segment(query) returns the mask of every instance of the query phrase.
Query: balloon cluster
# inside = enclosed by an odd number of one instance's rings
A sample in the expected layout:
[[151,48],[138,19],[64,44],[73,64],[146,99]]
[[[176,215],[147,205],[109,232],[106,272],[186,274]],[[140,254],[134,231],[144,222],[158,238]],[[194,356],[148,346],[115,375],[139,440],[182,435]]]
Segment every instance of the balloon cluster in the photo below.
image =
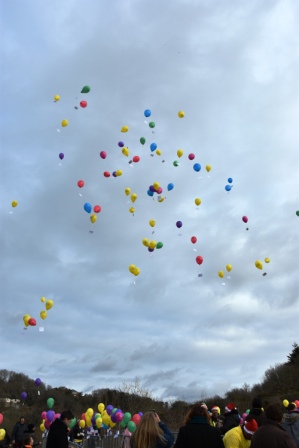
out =
[[[263,264],[262,261],[258,260],[256,260],[255,263],[255,267],[260,270],[264,269],[263,268]],[[271,261],[269,257],[266,257],[264,260],[267,264],[271,262],[269,261]],[[268,275],[265,273],[263,273],[263,276]]]
[[[230,272],[232,270],[232,266],[231,264],[227,264],[226,267],[227,272]],[[221,278],[225,277],[224,276],[224,271],[220,270],[218,273],[218,276]]]
[[228,183],[225,187],[225,189],[227,192],[231,191],[231,190],[233,186],[232,184],[233,180],[230,176],[227,180]]
[[[51,309],[53,307],[54,303],[54,301],[50,299],[51,300],[47,300],[45,297],[41,297],[41,299],[40,299],[42,303],[45,303],[45,306],[46,310],[42,310],[40,313],[40,318],[44,320],[47,316],[47,311]],[[36,326],[36,319],[32,317],[28,314],[26,314],[23,316],[23,320],[25,327],[32,326]]]

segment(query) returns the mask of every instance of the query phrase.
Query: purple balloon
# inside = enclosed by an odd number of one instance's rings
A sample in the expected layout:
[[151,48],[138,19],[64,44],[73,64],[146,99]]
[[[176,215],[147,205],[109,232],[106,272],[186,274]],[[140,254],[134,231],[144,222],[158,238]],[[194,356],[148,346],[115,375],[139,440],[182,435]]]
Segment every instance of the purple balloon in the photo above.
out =
[[91,419],[92,424],[95,425],[96,423],[95,418],[95,414],[94,414]]
[[41,379],[40,378],[36,378],[35,382],[36,386],[40,386],[41,384]]
[[115,170],[112,174],[114,176],[112,177],[117,177],[116,172]]
[[109,416],[111,415],[112,411],[114,408],[112,405],[108,405],[106,408],[106,410]]
[[181,221],[177,221],[176,224],[177,227],[180,228],[181,228],[183,224],[182,223]]
[[114,414],[111,414],[110,419],[111,417],[111,421],[114,423],[117,423],[116,416],[115,412]]
[[148,246],[148,250],[149,252],[153,252],[155,250],[153,249],[149,247]]
[[118,146],[121,147],[125,146],[124,145],[124,143],[120,141],[119,143],[118,141]]
[[155,191],[156,193],[156,191],[153,185],[152,184],[149,188],[150,191],[154,193]]
[[52,422],[54,420],[55,414],[53,410],[48,410],[46,414],[46,417],[49,422]]
[[65,154],[61,153],[60,152],[59,157],[62,161],[64,157],[64,155]]
[[138,416],[139,414],[141,418],[143,416],[143,412],[138,412]]
[[27,397],[27,393],[26,392],[22,392],[21,395],[21,397],[24,401]]

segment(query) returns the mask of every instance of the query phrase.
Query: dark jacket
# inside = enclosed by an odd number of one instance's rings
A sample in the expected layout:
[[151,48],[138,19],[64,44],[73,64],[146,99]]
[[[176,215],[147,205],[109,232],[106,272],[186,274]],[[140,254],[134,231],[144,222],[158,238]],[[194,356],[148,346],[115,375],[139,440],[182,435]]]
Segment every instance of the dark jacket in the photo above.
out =
[[295,443],[289,434],[287,434],[280,424],[277,423],[272,420],[264,419],[263,423],[253,435],[251,442],[251,448],[297,448]]
[[263,410],[259,408],[252,408],[246,418],[247,421],[251,419],[255,419],[259,427],[262,425],[263,421],[265,418],[265,414]]
[[292,437],[296,444],[297,448],[299,448],[299,415],[298,411],[289,411],[289,412],[285,414],[284,413],[282,426],[288,434]]
[[[157,439],[156,448],[171,448],[174,442],[174,437],[172,433],[164,423],[160,422],[159,423],[160,428],[163,430],[163,436],[165,440],[165,444],[163,444],[158,440]],[[134,438],[131,437],[130,440],[130,444],[131,448],[137,448],[139,447],[134,447]]]
[[214,448],[224,448],[223,442],[221,436],[219,429],[215,427],[213,427],[201,417],[193,417],[186,425],[180,428],[177,439],[175,443],[174,448],[205,448],[209,447]]
[[22,425],[20,421],[15,424],[15,425],[12,432],[12,440],[14,440],[17,442],[23,441],[24,437],[24,432],[27,428],[27,426],[25,423],[23,424]]
[[51,425],[48,434],[46,448],[68,448],[68,430],[66,425],[65,422],[58,418],[57,417]]
[[240,425],[240,418],[236,409],[233,409],[232,411],[226,414],[225,415],[223,422],[223,426],[220,429],[222,435],[223,435],[228,431],[233,428]]

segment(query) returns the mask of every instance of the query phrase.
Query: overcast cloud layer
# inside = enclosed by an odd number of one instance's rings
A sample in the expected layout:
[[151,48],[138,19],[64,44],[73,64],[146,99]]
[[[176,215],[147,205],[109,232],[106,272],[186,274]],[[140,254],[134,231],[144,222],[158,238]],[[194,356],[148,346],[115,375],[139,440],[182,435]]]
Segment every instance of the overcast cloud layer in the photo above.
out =
[[[0,316],[1,368],[23,372],[54,387],[64,385],[83,392],[106,387],[113,388],[140,376],[142,385],[164,400],[178,398],[193,400],[225,391],[232,387],[259,382],[267,367],[284,361],[298,335],[298,170],[298,60],[298,4],[297,0],[265,1],[151,0],[21,1],[1,2],[1,310]],[[167,199],[160,203],[146,194],[152,182],[159,182]],[[102,206],[97,221],[93,225],[83,207],[85,202]],[[39,316],[42,296],[55,302],[44,322]],[[163,248],[150,253],[142,243],[143,238],[163,242]],[[133,216],[128,210],[133,204],[123,190],[128,187],[138,195]],[[36,318],[37,326],[23,330],[23,314]],[[229,263],[234,269],[222,279],[217,274]],[[128,159],[122,154],[117,142],[123,141],[130,151]],[[102,172],[122,170],[122,176],[105,178]],[[141,269],[137,278],[127,270],[132,263]],[[272,259],[259,270],[255,268],[255,260]],[[159,156],[149,150],[153,141],[163,153]],[[234,180],[229,194],[224,188],[230,176]],[[128,164],[134,155],[140,155],[140,163]],[[80,94],[83,85],[91,86],[89,94]],[[75,109],[83,99],[88,102],[88,107]],[[153,112],[149,120],[143,116],[145,108]],[[194,172],[193,163],[201,163],[201,172]],[[204,263],[199,266],[194,259],[201,254]],[[66,128],[60,127],[62,118],[70,121]],[[129,125],[129,133],[119,132],[123,125]],[[80,178],[86,183],[81,190],[76,185]],[[99,157],[100,150],[108,153],[105,161]],[[193,203],[196,197],[202,198],[199,208]],[[54,104],[53,95],[60,94],[61,100]],[[153,131],[147,124],[151,120],[157,124]],[[185,112],[185,118],[177,118],[179,109]],[[147,141],[143,147],[138,141],[143,135]],[[183,149],[184,155],[178,160],[177,149]],[[154,229],[148,225],[150,219],[157,221]],[[191,235],[198,237],[195,246],[190,241]],[[195,153],[194,161],[188,160],[188,153]],[[168,183],[174,183],[173,191],[167,191]],[[248,224],[242,223],[242,215],[248,216]],[[13,200],[18,200],[18,207],[10,207]],[[209,163],[212,168],[208,174],[204,167]],[[176,227],[176,221],[182,221],[181,230]],[[62,152],[65,156],[61,162],[57,154]]]

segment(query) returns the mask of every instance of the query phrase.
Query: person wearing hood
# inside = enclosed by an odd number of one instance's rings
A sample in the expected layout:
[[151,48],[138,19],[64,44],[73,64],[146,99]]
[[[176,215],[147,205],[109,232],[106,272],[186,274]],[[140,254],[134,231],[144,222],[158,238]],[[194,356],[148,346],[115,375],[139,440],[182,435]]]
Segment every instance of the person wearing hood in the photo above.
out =
[[230,403],[226,405],[225,410],[223,424],[221,428],[220,429],[221,434],[224,435],[231,429],[240,425],[240,417],[238,413],[238,411],[234,403]]
[[261,426],[263,421],[265,418],[265,414],[263,409],[262,408],[262,402],[260,398],[256,397],[255,397],[252,402],[252,408],[251,408],[249,413],[246,418],[251,419],[255,419],[259,427]]
[[297,448],[299,448],[299,413],[295,403],[290,403],[287,408],[287,413],[283,414],[283,419],[282,426],[288,434],[292,437],[296,444]]

